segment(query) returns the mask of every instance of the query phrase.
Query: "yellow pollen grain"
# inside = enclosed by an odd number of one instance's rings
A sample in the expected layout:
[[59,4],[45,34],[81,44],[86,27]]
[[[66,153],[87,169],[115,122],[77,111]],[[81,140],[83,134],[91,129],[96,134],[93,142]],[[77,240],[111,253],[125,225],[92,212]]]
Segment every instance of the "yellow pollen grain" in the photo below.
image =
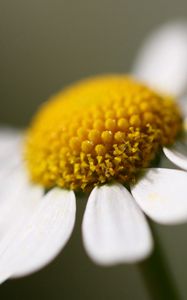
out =
[[148,166],[160,148],[173,143],[182,128],[182,120],[180,112],[174,100],[167,96],[160,95],[135,80],[122,75],[107,75],[84,80],[67,88],[44,103],[34,118],[28,131],[25,146],[25,160],[32,180],[48,188],[55,186],[76,190],[88,190],[97,185],[109,182],[113,180],[128,184],[134,180],[141,169]]

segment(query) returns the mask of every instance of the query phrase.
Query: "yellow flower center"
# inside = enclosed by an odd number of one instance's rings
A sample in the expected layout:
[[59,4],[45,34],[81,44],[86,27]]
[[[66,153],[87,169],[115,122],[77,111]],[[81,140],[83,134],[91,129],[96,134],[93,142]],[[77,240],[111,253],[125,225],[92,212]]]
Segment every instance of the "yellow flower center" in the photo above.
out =
[[172,144],[182,126],[182,119],[178,108],[171,98],[159,95],[145,86],[123,75],[109,75],[85,80],[66,89],[53,97],[42,106],[32,123],[27,135],[25,156],[32,180],[46,187],[58,186],[75,190],[83,190],[92,188],[93,186],[116,180],[122,183],[129,183],[134,180],[140,168],[147,167],[154,158],[157,152],[162,146]]

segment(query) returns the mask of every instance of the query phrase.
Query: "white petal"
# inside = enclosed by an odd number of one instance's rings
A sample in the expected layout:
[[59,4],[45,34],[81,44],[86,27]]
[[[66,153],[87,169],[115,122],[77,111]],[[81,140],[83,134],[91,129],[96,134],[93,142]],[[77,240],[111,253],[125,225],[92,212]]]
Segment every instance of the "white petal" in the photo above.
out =
[[159,162],[159,168],[174,169],[180,169],[176,167],[176,165],[171,162],[165,155],[161,155]]
[[[46,194],[42,199],[38,199],[37,203],[30,216],[27,216],[27,220],[24,219],[22,222],[17,222],[0,244],[0,283],[11,277],[18,277],[27,275],[40,269],[49,263],[61,250],[65,245],[69,238],[73,229],[75,218],[75,212],[76,208],[75,203],[75,196],[73,192],[55,188]],[[27,201],[26,196],[24,201]]]
[[7,155],[7,150],[8,152],[10,151],[14,152],[14,146],[18,146],[16,145],[19,144],[21,140],[23,135],[21,131],[11,129],[7,128],[2,129],[1,127],[0,132],[0,159],[3,154]]
[[161,26],[157,31],[152,33],[143,46],[137,58],[133,69],[133,73],[137,78],[141,79],[153,87],[157,89],[162,92],[173,94],[178,96],[183,94],[186,90],[187,86],[187,23],[177,22],[175,23],[170,23],[164,26]]
[[168,159],[176,165],[181,168],[185,170],[187,170],[187,147],[182,144],[178,143],[175,144],[175,145],[170,148],[164,148],[163,150]]
[[187,187],[186,189],[187,181],[187,173],[183,171],[170,169],[154,168],[156,169],[149,169],[142,177],[136,185],[131,187],[131,192],[138,204],[147,215],[155,221],[159,223],[168,224],[174,224],[181,223],[187,220]]
[[[176,100],[178,100],[178,104],[182,113],[184,117],[187,116],[187,91],[186,89],[185,95],[181,97],[178,99]],[[186,122],[187,124],[187,121]]]
[[[7,249],[11,248],[11,243],[19,237],[20,230],[33,212],[33,210],[41,197],[43,193],[43,189],[37,186],[31,185],[27,180],[26,174],[23,169],[16,168],[10,176],[3,178],[0,182],[0,260]],[[6,280],[11,274],[5,274],[3,268],[1,268],[2,264],[0,264],[0,282]]]
[[[21,163],[22,159],[22,155],[23,149],[22,151],[23,137],[23,133],[20,131],[8,129],[9,128],[3,129],[1,127],[0,132],[0,172],[6,170],[14,168],[19,164]],[[1,179],[1,175],[0,173],[0,177]]]
[[5,141],[5,142],[15,138],[19,135],[21,131],[16,129],[7,127],[2,127],[1,125],[0,130],[0,144],[1,142],[1,141]]
[[22,149],[21,145],[16,146],[18,147],[14,147],[14,153],[11,153],[7,154],[7,157],[0,158],[0,179],[5,176],[9,176],[9,174],[17,168],[19,167],[22,168],[23,166]]
[[96,263],[104,265],[111,265],[123,262],[133,262],[141,260],[148,256],[152,249],[152,240],[148,225],[143,214],[136,204],[130,193],[120,184],[114,184],[112,185],[106,185],[94,188],[89,198],[84,216],[82,227],[83,238],[84,244],[88,254]]
[[17,167],[9,176],[3,177],[0,181],[0,249],[2,242],[2,238],[6,235],[8,231],[15,227],[16,223],[21,221],[27,219],[28,216],[32,214],[33,210],[38,202],[38,200],[43,194],[43,188],[36,185],[32,185],[28,180],[27,175],[24,168]]
[[[177,166],[185,170],[187,170],[187,127],[186,130],[183,136],[180,140],[176,141],[174,145],[169,148],[164,147],[163,149],[164,153],[169,160]],[[187,126],[187,122],[185,121],[186,122],[186,126]]]

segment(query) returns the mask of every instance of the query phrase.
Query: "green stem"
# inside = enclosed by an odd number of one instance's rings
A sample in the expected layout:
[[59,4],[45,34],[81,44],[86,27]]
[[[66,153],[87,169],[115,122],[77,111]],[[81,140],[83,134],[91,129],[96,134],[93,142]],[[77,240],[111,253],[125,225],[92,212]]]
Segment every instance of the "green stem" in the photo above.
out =
[[146,260],[138,264],[139,269],[143,277],[149,293],[150,297],[151,300],[163,300],[161,299],[177,300],[181,299],[178,293],[178,291],[173,280],[172,275],[169,269],[166,261],[162,254],[162,250],[160,247],[158,238],[151,223],[150,224],[150,225],[152,229],[155,245],[153,254]]

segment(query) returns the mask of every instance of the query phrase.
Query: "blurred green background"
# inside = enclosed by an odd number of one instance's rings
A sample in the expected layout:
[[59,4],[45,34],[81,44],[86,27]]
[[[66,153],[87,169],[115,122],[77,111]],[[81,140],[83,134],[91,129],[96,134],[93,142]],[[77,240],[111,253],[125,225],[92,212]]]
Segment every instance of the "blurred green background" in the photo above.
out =
[[[169,20],[182,19],[187,19],[187,0],[172,1],[168,0],[162,1],[142,0],[138,1],[126,0],[38,0],[27,1],[15,0],[0,0],[0,123],[18,126],[25,126],[40,103],[45,100],[53,93],[69,83],[86,76],[98,73],[113,72],[128,72],[143,38],[156,26]],[[86,202],[84,198],[78,201],[78,209],[76,229],[70,241],[63,252],[53,263],[43,270],[27,278],[9,281],[0,287],[0,299],[29,300],[48,299],[89,300],[136,299],[149,299],[148,295],[136,266],[124,265],[111,268],[100,268],[91,263],[83,250],[80,233],[81,220]],[[173,275],[180,289],[182,299],[187,299],[187,225],[182,225],[173,227],[155,226],[158,232]]]

